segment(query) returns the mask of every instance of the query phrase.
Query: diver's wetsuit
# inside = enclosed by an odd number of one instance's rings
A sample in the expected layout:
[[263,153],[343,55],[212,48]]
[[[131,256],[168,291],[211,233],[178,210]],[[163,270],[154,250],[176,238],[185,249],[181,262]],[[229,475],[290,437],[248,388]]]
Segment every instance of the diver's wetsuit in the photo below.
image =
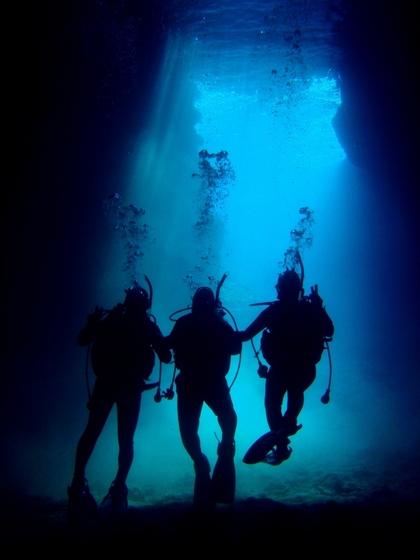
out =
[[[265,394],[265,406],[268,425],[272,431],[277,431],[283,428],[293,430],[297,423],[297,418],[303,407],[304,401],[304,391],[315,381],[316,371],[316,364],[319,360],[322,352],[323,345],[322,336],[331,337],[334,332],[334,326],[322,303],[317,305],[305,299],[295,301],[278,301],[271,304],[265,309],[260,314],[246,330],[239,333],[239,337],[244,341],[249,340],[264,329],[268,329],[269,334],[264,333],[263,337],[271,337],[271,341],[266,344],[262,343],[263,356],[270,365],[266,381]],[[283,417],[281,410],[281,405],[287,391],[287,409]]]
[[73,484],[77,486],[83,485],[86,465],[112,408],[115,402],[117,411],[119,452],[118,463],[118,470],[114,485],[116,489],[123,487],[133,460],[133,440],[140,410],[141,394],[145,386],[145,381],[151,374],[155,361],[154,350],[163,362],[170,363],[171,353],[163,344],[163,336],[158,326],[143,312],[118,304],[102,321],[99,314],[89,316],[87,326],[79,333],[77,341],[82,347],[93,342],[91,353],[92,366],[97,377],[88,407],[90,411],[87,426],[78,443],[76,457]]
[[174,349],[175,363],[180,372],[176,379],[178,417],[181,439],[186,450],[195,463],[199,463],[202,458],[198,429],[203,403],[207,404],[217,417],[222,433],[221,445],[232,448],[237,424],[237,418],[225,377],[229,371],[231,355],[239,354],[241,350],[241,343],[234,335],[234,329],[213,309],[208,313],[190,313],[179,318],[166,340],[170,348]]

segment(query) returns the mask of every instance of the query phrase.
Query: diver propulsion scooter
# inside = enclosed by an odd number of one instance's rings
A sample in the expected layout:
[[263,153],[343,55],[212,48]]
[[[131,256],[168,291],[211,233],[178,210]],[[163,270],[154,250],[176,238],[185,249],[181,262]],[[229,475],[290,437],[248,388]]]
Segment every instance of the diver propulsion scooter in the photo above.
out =
[[[89,378],[89,363],[91,344],[90,342],[87,349],[85,365],[85,377],[86,385],[88,396],[88,402],[86,406],[89,410],[92,394],[90,389]],[[162,365],[160,361],[160,365],[159,382],[145,383],[143,390],[145,391],[155,389],[157,386],[160,393],[161,371]],[[149,310],[150,310],[152,306],[153,294],[153,288],[151,283],[148,277],[144,274],[144,278],[146,281],[149,288],[149,299],[150,303]],[[100,320],[103,320],[112,310],[103,310]],[[148,315],[153,318],[156,323],[156,321],[152,314]]]

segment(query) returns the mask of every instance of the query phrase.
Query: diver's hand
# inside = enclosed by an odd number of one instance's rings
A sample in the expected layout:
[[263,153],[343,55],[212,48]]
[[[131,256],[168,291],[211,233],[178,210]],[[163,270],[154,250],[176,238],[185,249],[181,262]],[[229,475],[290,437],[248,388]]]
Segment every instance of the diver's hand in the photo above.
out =
[[99,322],[103,316],[104,314],[104,310],[101,306],[96,306],[94,312],[88,315],[87,320],[90,324]]
[[314,286],[311,286],[311,293],[309,296],[309,298],[312,304],[316,307],[321,309],[323,304],[323,301],[319,295],[318,290],[318,285],[315,284]]

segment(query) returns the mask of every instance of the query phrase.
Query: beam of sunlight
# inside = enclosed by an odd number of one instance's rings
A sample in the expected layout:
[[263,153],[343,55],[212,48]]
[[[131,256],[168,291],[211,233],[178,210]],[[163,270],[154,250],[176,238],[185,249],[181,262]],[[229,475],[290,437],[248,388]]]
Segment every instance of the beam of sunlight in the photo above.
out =
[[[154,280],[156,297],[155,314],[166,333],[173,326],[166,320],[169,313],[190,303],[191,293],[183,280],[187,274],[203,265],[194,230],[200,206],[199,184],[192,176],[198,172],[198,153],[202,148],[211,153],[227,150],[237,177],[230,185],[220,229],[222,237],[218,265],[199,279],[203,284],[210,275],[219,279],[225,270],[231,272],[222,291],[222,301],[234,315],[241,329],[256,315],[248,306],[254,301],[274,299],[273,288],[284,252],[290,243],[289,235],[299,216],[298,209],[308,204],[317,211],[329,187],[331,171],[344,157],[332,130],[331,120],[340,101],[338,89],[332,76],[313,76],[309,81],[296,78],[288,97],[281,92],[280,77],[272,71],[273,63],[267,61],[266,83],[242,76],[240,90],[236,91],[229,79],[229,73],[203,77],[201,56],[194,43],[178,39],[169,41],[159,77],[148,127],[139,140],[138,155],[128,197],[145,208],[156,234],[156,243],[146,262],[147,274]],[[131,476],[140,485],[148,484],[163,494],[162,480],[171,480],[180,491],[191,492],[193,475],[191,462],[180,444],[173,403],[161,403],[159,412],[146,393],[141,418],[153,417],[153,421],[140,421],[136,442],[139,457]],[[237,440],[239,479],[248,483],[237,491],[244,496],[249,490],[249,468],[242,466],[240,460],[252,440],[267,430],[263,405],[263,384],[255,373],[255,360],[246,344],[240,374],[232,390],[239,421]],[[322,437],[315,427],[320,406],[310,401],[304,413],[308,428],[294,466],[284,466],[286,471],[304,463]],[[205,409],[201,421],[200,434],[204,451],[214,460],[216,440],[213,432],[220,433],[215,417]],[[169,477],[158,458],[163,448],[170,463],[175,466]],[[257,480],[261,475],[264,486],[264,467],[257,466],[252,471]],[[233,360],[229,381],[233,379],[237,363]],[[316,277],[316,270],[308,269],[308,275]],[[320,368],[324,385],[327,373]],[[159,445],[156,449],[156,430],[159,434]],[[211,64],[218,66],[214,56]]]
[[[136,160],[125,199],[144,208],[155,240],[144,262],[144,271],[152,279],[155,290],[154,313],[165,335],[172,327],[168,314],[189,304],[192,293],[185,276],[205,268],[198,282],[230,272],[220,295],[224,305],[233,313],[241,330],[258,314],[248,304],[275,299],[274,285],[300,208],[307,205],[315,212],[314,246],[304,254],[307,293],[316,282],[337,330],[331,347],[335,372],[331,404],[326,407],[319,403],[329,376],[326,356],[317,367],[317,379],[305,395],[306,401],[300,419],[304,427],[293,439],[293,456],[275,473],[265,465],[245,466],[240,462],[248,446],[267,429],[263,404],[263,382],[256,376],[256,361],[248,344],[244,345],[242,367],[231,394],[238,414],[237,447],[238,496],[263,495],[292,501],[306,492],[309,501],[314,490],[306,474],[362,463],[368,449],[371,461],[384,450],[384,429],[391,436],[388,445],[396,445],[399,436],[393,431],[395,412],[383,405],[389,388],[378,385],[371,370],[381,368],[369,346],[371,327],[381,321],[370,299],[372,280],[370,267],[355,275],[366,255],[367,238],[370,252],[383,251],[370,234],[388,236],[386,222],[374,225],[368,217],[369,209],[379,201],[364,198],[364,176],[347,162],[330,125],[341,99],[334,77],[324,65],[305,64],[304,54],[254,45],[231,45],[231,49],[213,47],[210,54],[193,31],[192,36],[177,35],[169,40],[160,70],[148,124],[139,137]],[[152,397],[145,393],[136,438],[136,456],[129,483],[143,489],[143,500],[192,493],[193,465],[180,443],[174,402],[153,403]],[[200,246],[194,231],[200,211],[198,171],[200,150],[216,153],[226,151],[235,172],[217,227],[218,244],[214,245],[214,231],[208,234],[207,249],[217,252],[217,262],[209,265],[200,261],[207,242]],[[214,466],[217,442],[214,433],[221,435],[215,417],[205,408],[199,425],[203,448]],[[166,366],[163,377],[169,386],[172,370]],[[282,484],[273,490],[272,478],[281,476]],[[237,363],[233,359],[228,380],[232,381]],[[357,307],[347,294],[357,294]],[[286,489],[288,480],[296,490]],[[378,429],[364,430],[367,425]]]

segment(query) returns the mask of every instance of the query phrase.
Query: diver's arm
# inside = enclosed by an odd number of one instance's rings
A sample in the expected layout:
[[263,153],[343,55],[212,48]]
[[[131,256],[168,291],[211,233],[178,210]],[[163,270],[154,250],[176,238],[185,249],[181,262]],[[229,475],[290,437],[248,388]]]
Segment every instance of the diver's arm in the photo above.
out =
[[324,336],[328,337],[332,337],[334,333],[334,327],[333,323],[331,319],[326,311],[325,306],[322,310],[322,331]]
[[163,337],[163,343],[166,348],[170,349],[174,349],[176,346],[179,339],[179,334],[180,328],[178,323],[179,319],[173,327],[172,330],[169,335]]
[[238,331],[237,335],[242,342],[248,341],[255,336],[260,332],[267,327],[267,317],[269,312],[270,306],[262,311],[252,323],[243,331]]
[[155,332],[154,332],[152,345],[153,349],[156,353],[161,361],[167,364],[171,362],[172,356],[172,352],[171,354],[168,338],[170,337],[164,337],[157,325],[153,324]]
[[88,329],[88,325],[82,329],[78,335],[77,340],[77,344],[80,346],[85,346],[93,342],[95,338],[92,332]]
[[85,327],[81,330],[77,338],[77,344],[81,346],[85,346],[93,342],[97,336],[99,325],[104,314],[104,310],[102,307],[96,306],[94,312],[88,315],[87,319],[87,323]]
[[242,341],[241,341],[239,332],[234,330],[230,325],[228,325],[229,329],[228,333],[227,331],[227,335],[229,342],[229,353],[232,355],[236,355],[241,353],[242,349]]
[[323,301],[319,295],[318,290],[318,285],[313,285],[315,286],[311,286],[311,293],[309,297],[311,303],[314,307],[319,318],[319,320],[322,326],[322,332],[324,336],[329,337],[333,336],[334,332],[334,326],[331,319],[327,313],[325,307],[323,305]]

